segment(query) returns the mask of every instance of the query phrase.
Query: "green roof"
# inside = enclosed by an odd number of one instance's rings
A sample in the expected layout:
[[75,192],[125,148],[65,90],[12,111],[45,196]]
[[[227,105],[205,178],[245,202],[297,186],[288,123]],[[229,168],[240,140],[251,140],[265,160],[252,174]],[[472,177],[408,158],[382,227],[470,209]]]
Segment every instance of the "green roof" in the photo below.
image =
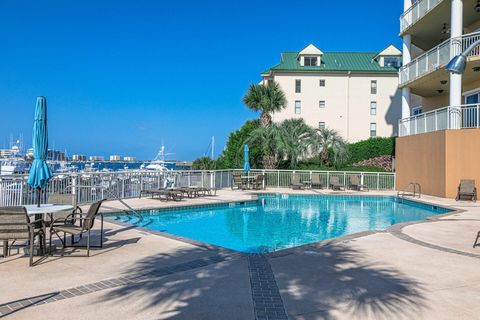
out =
[[268,73],[271,71],[298,71],[321,72],[336,72],[341,71],[364,72],[379,72],[394,73],[398,72],[398,69],[394,67],[382,67],[373,59],[379,52],[326,52],[322,54],[320,66],[301,66],[297,58],[298,52],[283,52],[281,55],[281,62],[278,64],[264,71],[263,73]]

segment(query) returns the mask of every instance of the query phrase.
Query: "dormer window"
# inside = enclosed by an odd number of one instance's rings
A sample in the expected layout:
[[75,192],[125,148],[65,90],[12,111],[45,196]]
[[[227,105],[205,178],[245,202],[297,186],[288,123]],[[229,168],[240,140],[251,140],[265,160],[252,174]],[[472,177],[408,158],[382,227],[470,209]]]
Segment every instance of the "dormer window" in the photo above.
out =
[[317,57],[305,56],[304,59],[304,66],[316,66],[318,65],[317,62],[318,61]]
[[398,68],[401,67],[401,57],[395,56],[386,56],[382,59],[384,59],[384,66],[387,67],[394,67]]

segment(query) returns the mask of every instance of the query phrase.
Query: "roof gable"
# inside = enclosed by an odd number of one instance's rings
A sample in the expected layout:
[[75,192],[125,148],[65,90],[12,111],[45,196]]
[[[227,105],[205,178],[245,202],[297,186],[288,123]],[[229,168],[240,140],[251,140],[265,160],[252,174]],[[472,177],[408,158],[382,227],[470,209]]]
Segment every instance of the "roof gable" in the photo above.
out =
[[312,44],[310,44],[307,46],[298,53],[299,57],[301,55],[323,55],[323,52],[314,45]]
[[374,59],[376,59],[380,56],[401,56],[402,54],[402,52],[397,48],[393,45],[389,45],[389,46],[375,56]]

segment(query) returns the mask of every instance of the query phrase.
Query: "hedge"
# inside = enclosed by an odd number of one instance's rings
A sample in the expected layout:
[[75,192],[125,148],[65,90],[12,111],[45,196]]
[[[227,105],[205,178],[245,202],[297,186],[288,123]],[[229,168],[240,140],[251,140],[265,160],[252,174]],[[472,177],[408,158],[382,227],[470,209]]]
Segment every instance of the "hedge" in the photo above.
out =
[[380,156],[385,155],[395,155],[395,138],[393,137],[388,138],[380,137],[369,138],[369,139],[350,144],[348,145],[349,155],[348,163],[350,164]]

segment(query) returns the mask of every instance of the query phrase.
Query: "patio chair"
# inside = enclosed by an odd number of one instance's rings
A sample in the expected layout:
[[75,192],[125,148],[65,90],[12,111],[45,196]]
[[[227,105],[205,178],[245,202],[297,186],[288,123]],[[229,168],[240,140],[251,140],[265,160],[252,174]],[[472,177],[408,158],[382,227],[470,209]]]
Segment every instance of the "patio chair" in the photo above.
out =
[[298,174],[294,173],[292,173],[291,181],[291,185],[290,183],[292,189],[300,190],[304,188],[304,184],[300,182],[300,178]]
[[243,179],[242,178],[241,173],[233,173],[232,176],[232,183],[231,187],[233,191],[235,187],[239,190],[241,189],[242,190],[246,188],[246,186]]
[[477,191],[475,185],[475,180],[474,180],[468,179],[470,180],[461,180],[459,186],[458,185],[458,190],[456,198],[457,201],[462,199],[463,198],[468,198],[473,201],[477,201]]
[[351,175],[349,178],[350,181],[349,186],[350,189],[358,191],[363,191],[361,190],[367,191],[369,190],[367,185],[361,183],[361,180],[359,176],[357,175]]
[[345,190],[345,185],[340,183],[339,178],[338,176],[333,176],[331,177],[330,178],[329,187],[333,190]]
[[263,174],[259,174],[255,176],[255,179],[253,183],[253,189],[259,190],[263,189],[264,177],[264,175]]
[[[26,207],[0,207],[0,240],[3,240],[3,254],[5,258],[8,255],[15,241],[20,240],[26,240],[29,248],[29,266],[33,266],[34,241],[37,236],[43,240],[40,243],[41,249],[46,247],[43,224],[43,220],[39,219],[31,222],[30,219],[25,208]],[[14,240],[10,245],[10,250],[9,249],[9,240]]]
[[[63,248],[66,248],[66,234],[72,235],[72,247],[76,247],[73,245],[74,236],[79,236],[85,233],[87,234],[87,258],[90,252],[90,247],[94,247],[90,245],[91,228],[93,228],[97,214],[99,214],[99,210],[101,205],[104,200],[100,200],[100,201],[93,203],[86,214],[78,213],[73,213],[63,220],[63,224],[58,224],[62,219],[56,219],[50,229],[50,237],[49,241],[51,246],[52,240],[52,235],[55,234],[60,240],[62,242]],[[98,247],[103,247],[103,216],[100,212],[101,219],[100,246],[95,246]],[[59,235],[62,231],[64,235],[63,238]],[[76,224],[77,220],[81,223]],[[75,246],[77,247],[83,247],[85,246]]]
[[314,189],[323,189],[323,185],[320,180],[320,174],[312,174],[311,179],[311,188]]
[[[60,205],[62,204],[67,205],[72,205],[74,204],[73,197],[75,195],[69,194],[51,193],[53,194],[49,194],[47,202],[51,204],[55,204]],[[45,221],[45,226],[49,228],[55,219],[58,219],[63,218],[63,220],[67,218],[70,214],[77,212],[78,213],[82,213],[82,209],[78,206],[72,210],[69,210],[56,212],[50,216],[51,219]]]

